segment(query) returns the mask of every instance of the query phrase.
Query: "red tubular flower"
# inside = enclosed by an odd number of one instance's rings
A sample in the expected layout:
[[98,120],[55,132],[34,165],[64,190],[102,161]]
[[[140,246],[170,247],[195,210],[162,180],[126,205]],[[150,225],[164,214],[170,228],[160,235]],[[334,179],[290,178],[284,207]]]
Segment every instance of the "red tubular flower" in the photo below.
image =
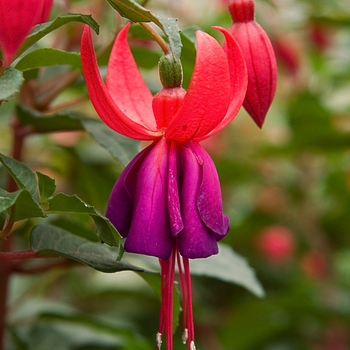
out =
[[262,127],[268,110],[272,102],[275,93],[277,81],[277,66],[274,51],[271,43],[266,33],[254,19],[254,0],[230,0],[229,6],[229,10],[234,23],[230,28],[230,32],[238,42],[242,51],[247,65],[248,75],[248,86],[246,95],[243,106],[259,127]]
[[214,39],[205,33],[197,31],[197,58],[192,78],[187,92],[180,87],[181,82],[175,78],[173,86],[165,87],[153,97],[140,74],[127,43],[128,24],[118,35],[112,50],[107,71],[106,86],[101,78],[94,53],[90,29],[86,26],[83,33],[81,47],[82,63],[87,86],[92,102],[101,119],[112,129],[128,137],[140,140],[153,140],[152,144],[139,153],[122,172],[111,193],[106,215],[125,239],[125,251],[155,256],[159,258],[161,268],[162,302],[157,345],[160,350],[162,333],[166,333],[167,349],[172,350],[172,315],[174,271],[177,263],[182,288],[184,311],[184,342],[188,342],[188,349],[195,350],[189,258],[205,258],[218,252],[217,242],[225,236],[229,229],[229,219],[223,213],[219,179],[213,161],[198,142],[223,129],[234,117],[242,104],[246,92],[247,80],[246,68],[240,48],[228,31],[218,28],[227,37],[226,53]]
[[53,0],[0,0],[0,46],[2,50],[5,64],[7,66],[11,63],[14,58],[17,51],[26,37],[30,32],[33,26],[46,21],[49,16],[53,2]]

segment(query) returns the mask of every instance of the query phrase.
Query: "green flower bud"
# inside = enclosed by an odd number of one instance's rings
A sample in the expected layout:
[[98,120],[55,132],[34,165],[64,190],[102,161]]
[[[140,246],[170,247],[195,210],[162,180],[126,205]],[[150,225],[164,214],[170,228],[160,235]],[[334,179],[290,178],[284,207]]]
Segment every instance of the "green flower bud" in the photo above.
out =
[[174,58],[172,54],[168,54],[161,57],[158,65],[159,69],[159,73],[161,82],[164,88],[169,88],[180,87],[182,83],[183,74],[182,70],[182,66],[180,60]]

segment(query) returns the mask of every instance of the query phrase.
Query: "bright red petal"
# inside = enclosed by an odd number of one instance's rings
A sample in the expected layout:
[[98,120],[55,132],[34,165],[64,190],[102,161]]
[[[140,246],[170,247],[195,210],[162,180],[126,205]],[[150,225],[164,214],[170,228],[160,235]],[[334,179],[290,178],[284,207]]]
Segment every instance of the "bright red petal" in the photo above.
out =
[[229,68],[226,55],[224,51],[216,40],[204,32],[196,31],[197,43],[197,54],[195,67],[189,87],[182,106],[175,116],[173,121],[166,130],[165,137],[171,139],[176,140],[182,143],[194,138],[199,138],[205,136],[221,122],[225,115],[229,104],[231,91],[230,84]]
[[81,44],[81,50],[82,64],[87,87],[92,103],[101,119],[111,128],[119,133],[131,138],[142,140],[151,140],[160,136],[160,133],[156,131],[152,131],[137,123],[126,116],[115,103],[109,93],[100,75],[93,46],[90,28],[85,26],[82,37]]
[[131,119],[140,124],[145,126],[150,129],[156,129],[156,124],[152,109],[152,95],[149,89],[145,83],[140,73],[130,50],[127,40],[127,35],[130,24],[128,24],[119,32],[114,44],[109,60],[106,79],[106,86],[111,96],[120,109]]
[[227,112],[224,118],[217,127],[208,134],[200,138],[196,138],[197,140],[201,140],[213,135],[225,128],[233,119],[237,114],[243,103],[246,93],[248,83],[248,79],[247,70],[244,58],[241,49],[237,42],[233,37],[226,29],[219,27],[213,27],[222,32],[225,36],[226,42],[225,47],[228,60],[229,64],[231,83],[231,101]]

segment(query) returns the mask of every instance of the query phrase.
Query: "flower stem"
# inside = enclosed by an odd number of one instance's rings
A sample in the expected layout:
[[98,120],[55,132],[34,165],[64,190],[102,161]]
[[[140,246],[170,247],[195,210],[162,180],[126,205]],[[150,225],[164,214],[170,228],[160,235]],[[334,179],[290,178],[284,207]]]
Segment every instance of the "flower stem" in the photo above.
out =
[[[4,340],[5,333],[7,310],[7,304],[9,284],[13,266],[13,261],[6,259],[0,265],[0,286],[1,284],[0,293],[0,350],[5,350],[5,338]],[[28,133],[22,132],[21,127],[16,118],[12,125],[13,140],[12,155],[13,159],[21,160],[24,140]],[[13,241],[13,237],[10,232],[14,222],[10,219],[7,224],[6,228],[8,232],[7,237],[0,240],[0,251],[6,253],[12,252],[14,243]],[[17,188],[17,184],[10,175],[8,179],[7,190],[9,192],[14,192]]]
[[161,48],[165,55],[170,54],[170,49],[168,45],[164,40],[159,34],[158,32],[154,30],[154,29],[150,24],[143,22],[139,22],[140,25],[148,32]]

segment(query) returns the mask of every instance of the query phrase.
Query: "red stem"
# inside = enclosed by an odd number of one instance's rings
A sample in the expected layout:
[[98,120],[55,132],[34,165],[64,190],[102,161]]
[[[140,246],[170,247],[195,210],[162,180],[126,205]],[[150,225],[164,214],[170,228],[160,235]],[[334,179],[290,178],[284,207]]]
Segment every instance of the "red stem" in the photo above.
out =
[[6,251],[0,252],[0,260],[7,260],[22,259],[33,258],[38,256],[38,253],[30,250],[28,251],[22,251],[18,252]]
[[[6,323],[7,307],[7,302],[10,278],[12,273],[13,264],[14,264],[12,260],[4,260],[0,265],[0,286],[1,284],[0,293],[0,350],[5,350],[5,338],[4,340]],[[23,148],[24,140],[27,134],[22,132],[21,128],[16,118],[12,126],[13,138],[13,142],[12,157],[15,159],[20,160],[22,156],[22,152]],[[14,236],[10,235],[1,241],[0,239],[0,244],[1,252],[6,253],[12,252],[14,243],[13,241],[13,237]],[[13,192],[17,189],[17,185],[13,178],[9,176],[8,180],[7,189],[8,192]]]

